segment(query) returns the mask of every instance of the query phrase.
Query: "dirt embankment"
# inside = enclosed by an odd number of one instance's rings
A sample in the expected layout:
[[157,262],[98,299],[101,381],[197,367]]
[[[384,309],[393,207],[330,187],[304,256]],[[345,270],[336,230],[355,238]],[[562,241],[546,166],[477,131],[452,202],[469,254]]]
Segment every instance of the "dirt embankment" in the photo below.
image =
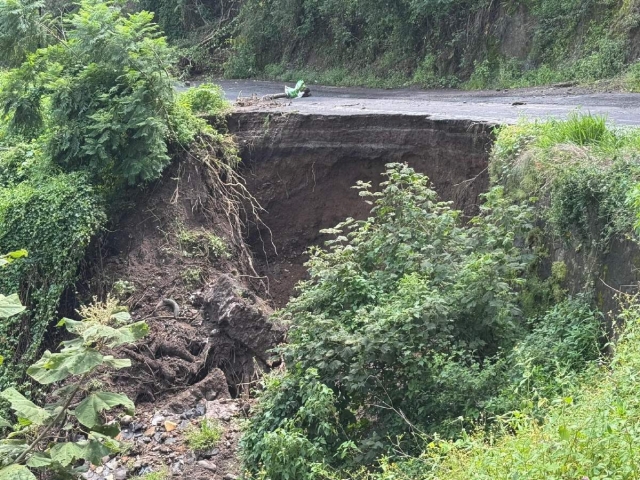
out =
[[[268,320],[272,310],[256,293],[259,289],[247,250],[229,225],[228,214],[215,194],[216,183],[204,164],[194,159],[187,158],[174,164],[159,182],[132,199],[133,207],[123,214],[116,231],[110,232],[101,243],[88,287],[92,294],[103,297],[109,292],[116,292],[136,320],[144,320],[150,325],[150,335],[136,345],[122,348],[119,355],[132,358],[134,365],[103,381],[112,389],[128,394],[137,404],[137,416],[124,422],[120,439],[131,443],[131,451],[126,455],[111,459],[88,473],[91,480],[103,480],[118,472],[126,471],[128,476],[155,471],[167,466],[175,478],[205,479],[230,478],[239,473],[236,449],[240,431],[238,421],[250,408],[249,392],[261,374],[280,363],[269,351],[284,338],[284,329]],[[223,436],[218,447],[206,452],[194,453],[184,445],[184,433],[201,422],[205,416],[218,419],[221,411],[230,412],[222,415]]]
[[305,276],[305,251],[311,245],[321,244],[325,238],[318,230],[334,226],[348,217],[365,218],[371,207],[360,198],[357,190],[351,189],[358,181],[371,182],[375,187],[384,179],[381,175],[388,163],[405,162],[418,171],[427,174],[442,199],[453,201],[455,206],[470,214],[476,211],[479,195],[488,189],[487,163],[492,137],[492,125],[480,122],[433,120],[427,117],[396,115],[372,115],[342,116],[240,112],[229,116],[228,125],[240,145],[248,188],[267,211],[262,217],[265,225],[249,224],[248,238],[261,274],[269,278],[269,290],[275,305],[279,307],[286,303],[296,283]]
[[[280,359],[270,351],[284,339],[285,329],[269,320],[274,307],[284,306],[297,282],[305,276],[305,249],[324,240],[319,230],[336,224],[348,217],[363,218],[370,208],[351,187],[359,180],[379,184],[387,162],[405,162],[430,176],[443,199],[450,200],[470,214],[474,212],[480,195],[487,187],[486,167],[492,127],[484,123],[434,121],[425,117],[385,116],[327,117],[250,113],[230,115],[228,125],[242,149],[243,171],[249,191],[265,209],[262,224],[249,214],[243,217],[246,238],[240,238],[229,222],[229,207],[216,196],[217,185],[204,163],[189,157],[175,163],[159,182],[132,198],[133,207],[122,215],[117,230],[109,233],[101,242],[88,286],[91,293],[103,297],[109,292],[117,292],[136,320],[146,320],[152,331],[147,339],[119,352],[134,361],[134,366],[105,381],[135,400],[138,410],[135,418],[123,421],[122,439],[133,445],[128,455],[105,459],[105,464],[92,470],[87,478],[101,480],[124,470],[130,475],[159,470],[163,464],[178,478],[204,479],[231,478],[239,473],[236,447],[240,432],[237,420],[248,413],[252,404],[248,394],[262,373],[280,365]],[[218,448],[194,454],[185,444],[184,434],[206,416],[220,420],[225,432]]]

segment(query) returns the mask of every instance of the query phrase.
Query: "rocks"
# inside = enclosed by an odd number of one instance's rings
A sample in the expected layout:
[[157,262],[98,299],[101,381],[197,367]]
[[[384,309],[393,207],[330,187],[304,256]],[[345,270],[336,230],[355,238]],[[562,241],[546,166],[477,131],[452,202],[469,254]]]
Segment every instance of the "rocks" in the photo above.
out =
[[170,432],[174,430],[178,427],[178,424],[174,422],[170,421],[165,421],[164,425],[167,432]]
[[213,463],[207,460],[201,460],[197,462],[197,465],[208,470],[213,472],[217,471],[217,466]]
[[154,415],[153,419],[152,417],[151,425],[153,426],[157,426],[162,424],[166,419],[166,417],[161,415]]
[[[126,440],[129,444],[126,454],[106,456],[101,459],[100,465],[88,465],[89,469],[81,476],[85,480],[128,480],[151,473],[164,471],[170,474],[167,478],[188,478],[192,480],[200,480],[216,478],[222,479],[223,475],[232,475],[234,467],[235,443],[240,428],[231,421],[240,411],[238,401],[227,398],[219,398],[212,401],[193,404],[181,414],[162,409],[139,414],[134,418],[130,418],[118,436],[119,440]],[[196,418],[202,419],[205,415],[225,423],[222,439],[216,447],[204,452],[191,450],[184,442],[184,433],[194,424],[198,424],[201,420],[190,420]]]
[[223,480],[237,480],[238,478],[237,476],[229,473],[228,473],[223,476]]
[[236,402],[225,400],[217,400],[213,401],[207,402],[206,407],[206,418],[211,419],[220,420],[224,422],[229,422],[233,417],[238,416],[240,410]]
[[114,476],[114,480],[126,480],[127,478],[128,473],[126,468],[120,468],[115,470],[113,476]]
[[197,405],[203,401],[212,400],[222,398],[230,398],[226,377],[222,371],[217,368],[212,368],[204,379],[188,388],[187,390],[176,396],[171,400],[168,406],[174,413],[184,413],[194,409],[191,413],[192,416],[197,416]]
[[129,415],[126,415],[122,417],[120,421],[121,425],[126,426],[130,425],[133,420],[133,417]]

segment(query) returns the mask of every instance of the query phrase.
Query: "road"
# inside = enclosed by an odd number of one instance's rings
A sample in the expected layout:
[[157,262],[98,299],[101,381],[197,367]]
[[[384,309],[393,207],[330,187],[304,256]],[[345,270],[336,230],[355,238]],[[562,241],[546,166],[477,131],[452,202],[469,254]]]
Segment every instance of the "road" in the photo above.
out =
[[[564,118],[571,112],[578,110],[606,116],[612,122],[619,125],[640,125],[640,94],[624,93],[594,93],[580,87],[554,87],[519,89],[499,91],[472,91],[397,89],[392,90],[376,89],[331,87],[311,85],[312,96],[308,98],[252,103],[247,106],[235,106],[240,111],[266,111],[329,115],[382,114],[398,114],[428,116],[435,119],[453,119],[507,123],[515,123],[520,117],[533,118]],[[234,103],[239,96],[248,97],[255,93],[259,97],[284,91],[284,83],[244,80],[222,80],[214,82],[222,86],[228,99]]]

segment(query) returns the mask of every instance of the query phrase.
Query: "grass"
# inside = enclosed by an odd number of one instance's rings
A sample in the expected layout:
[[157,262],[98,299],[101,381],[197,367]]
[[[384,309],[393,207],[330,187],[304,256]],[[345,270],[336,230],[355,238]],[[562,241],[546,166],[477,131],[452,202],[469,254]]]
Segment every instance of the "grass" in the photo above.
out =
[[189,288],[195,288],[201,284],[203,279],[203,272],[201,268],[197,267],[190,267],[182,271],[180,275],[185,285]]
[[132,480],[168,480],[171,476],[169,469],[164,465],[160,470],[155,472],[147,473],[143,475],[132,477]]
[[178,230],[177,236],[183,256],[188,257],[231,258],[227,243],[220,237],[213,233],[202,230],[189,230],[181,227]]
[[529,121],[524,120],[515,125],[501,128],[498,132],[489,168],[493,183],[504,185],[508,196],[515,200],[537,198],[544,208],[539,209],[546,222],[564,241],[587,241],[586,245],[606,249],[613,235],[627,236],[633,232],[633,221],[640,211],[640,202],[635,202],[640,182],[640,129],[615,127],[608,123],[603,117],[575,112],[565,120]]
[[210,419],[204,419],[201,423],[199,427],[192,427],[185,432],[186,443],[192,450],[201,451],[214,448],[222,437],[223,430],[219,424],[215,421]]

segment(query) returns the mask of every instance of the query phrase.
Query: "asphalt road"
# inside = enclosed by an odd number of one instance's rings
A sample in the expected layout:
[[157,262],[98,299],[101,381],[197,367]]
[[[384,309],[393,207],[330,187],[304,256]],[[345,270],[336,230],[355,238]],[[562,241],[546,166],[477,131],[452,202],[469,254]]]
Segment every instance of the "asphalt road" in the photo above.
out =
[[[239,111],[255,111],[294,112],[306,114],[343,115],[366,114],[397,114],[429,116],[435,119],[453,119],[507,123],[515,123],[520,117],[533,118],[565,118],[569,113],[577,110],[606,116],[610,121],[619,125],[640,125],[640,94],[622,93],[594,93],[580,87],[555,87],[520,89],[500,91],[460,91],[456,90],[376,89],[330,87],[311,85],[312,97],[268,102],[250,102],[245,106],[235,106]],[[269,94],[284,92],[284,83],[244,80],[222,80],[214,82],[221,85],[228,99],[234,103],[239,97],[250,97],[253,93],[260,97]]]

